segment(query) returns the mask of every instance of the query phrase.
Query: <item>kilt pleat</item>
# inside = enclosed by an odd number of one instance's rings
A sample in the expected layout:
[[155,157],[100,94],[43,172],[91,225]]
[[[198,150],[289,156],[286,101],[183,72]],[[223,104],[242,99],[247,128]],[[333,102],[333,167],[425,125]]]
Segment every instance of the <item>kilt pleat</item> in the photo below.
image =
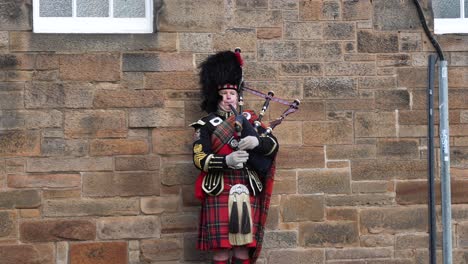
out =
[[[209,196],[208,194],[202,203],[200,215],[199,234],[197,244],[197,248],[201,250],[213,250],[231,248],[233,248],[229,241],[229,218],[228,203],[230,186],[237,184],[249,185],[246,171],[242,170],[226,170],[224,173],[224,184],[225,188],[221,194],[217,196]],[[260,210],[261,202],[259,196],[254,196],[250,195],[251,211],[253,226],[253,242],[245,246],[248,247],[256,247],[257,243],[257,232],[261,219],[261,214]]]

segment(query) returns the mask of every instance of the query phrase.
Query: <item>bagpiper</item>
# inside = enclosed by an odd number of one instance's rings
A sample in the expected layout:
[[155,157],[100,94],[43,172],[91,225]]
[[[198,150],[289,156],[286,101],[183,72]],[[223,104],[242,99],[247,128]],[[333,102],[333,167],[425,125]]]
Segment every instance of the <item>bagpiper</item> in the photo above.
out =
[[213,263],[217,264],[228,263],[255,263],[259,255],[261,249],[266,219],[272,192],[275,169],[275,159],[279,146],[277,139],[270,133],[266,133],[266,127],[257,121],[258,117],[253,111],[246,110],[238,112],[244,102],[239,102],[239,98],[242,91],[243,80],[242,75],[242,60],[239,52],[223,51],[210,56],[201,64],[199,73],[202,99],[201,107],[208,115],[190,125],[194,128],[193,157],[193,163],[201,171],[195,183],[195,197],[201,200],[201,207],[197,248],[201,250],[213,252]]

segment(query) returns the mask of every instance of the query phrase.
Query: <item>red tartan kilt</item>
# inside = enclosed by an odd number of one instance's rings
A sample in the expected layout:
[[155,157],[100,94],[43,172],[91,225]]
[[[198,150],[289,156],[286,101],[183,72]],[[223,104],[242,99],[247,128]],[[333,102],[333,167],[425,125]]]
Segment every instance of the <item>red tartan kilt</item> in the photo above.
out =
[[[213,250],[225,248],[233,248],[229,241],[229,220],[228,203],[230,186],[241,183],[248,186],[248,181],[242,170],[227,170],[224,176],[224,190],[219,196],[212,196],[206,195],[201,207],[199,233],[197,248],[201,250]],[[248,247],[257,247],[257,232],[261,218],[261,212],[260,208],[261,200],[259,196],[250,196],[252,214],[253,230],[253,242],[245,246]]]

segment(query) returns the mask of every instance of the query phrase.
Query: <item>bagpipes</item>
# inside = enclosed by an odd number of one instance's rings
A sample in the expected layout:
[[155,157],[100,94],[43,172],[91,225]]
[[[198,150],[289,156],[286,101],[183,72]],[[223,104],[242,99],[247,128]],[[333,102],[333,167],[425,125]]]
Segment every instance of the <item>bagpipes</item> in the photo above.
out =
[[[276,126],[280,125],[287,116],[297,111],[299,107],[300,102],[297,98],[292,103],[280,98],[274,97],[274,92],[270,91],[266,94],[251,88],[245,86],[243,75],[238,86],[239,109],[238,113],[235,108],[231,105],[231,109],[236,116],[235,129],[239,137],[242,138],[248,136],[257,136],[264,137],[271,133]],[[265,99],[261,110],[256,120],[253,121],[253,125],[248,121],[244,115],[243,108],[244,103],[243,98],[243,92],[244,90],[254,95],[261,97]],[[266,156],[252,151],[249,156],[248,164],[255,169],[262,176],[266,176],[270,170],[274,157]],[[269,106],[271,100],[288,106],[288,108],[277,118],[269,123],[268,127],[263,127],[261,122]],[[236,48],[235,53],[242,68],[243,62],[240,55],[241,51],[240,48]]]

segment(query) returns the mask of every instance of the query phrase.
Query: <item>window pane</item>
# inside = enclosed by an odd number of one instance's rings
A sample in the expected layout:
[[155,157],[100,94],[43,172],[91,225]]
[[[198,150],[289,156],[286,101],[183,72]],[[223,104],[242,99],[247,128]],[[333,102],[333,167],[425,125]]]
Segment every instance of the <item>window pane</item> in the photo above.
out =
[[468,18],[468,0],[465,0],[464,3],[464,10],[465,18]]
[[80,17],[109,17],[109,1],[107,0],[77,0],[77,16]]
[[72,0],[40,0],[40,17],[71,17],[72,15]]
[[460,15],[461,8],[460,4],[460,0],[436,0],[432,2],[433,6],[434,14],[435,18],[460,18],[461,14]]
[[145,0],[114,0],[114,17],[145,17]]

